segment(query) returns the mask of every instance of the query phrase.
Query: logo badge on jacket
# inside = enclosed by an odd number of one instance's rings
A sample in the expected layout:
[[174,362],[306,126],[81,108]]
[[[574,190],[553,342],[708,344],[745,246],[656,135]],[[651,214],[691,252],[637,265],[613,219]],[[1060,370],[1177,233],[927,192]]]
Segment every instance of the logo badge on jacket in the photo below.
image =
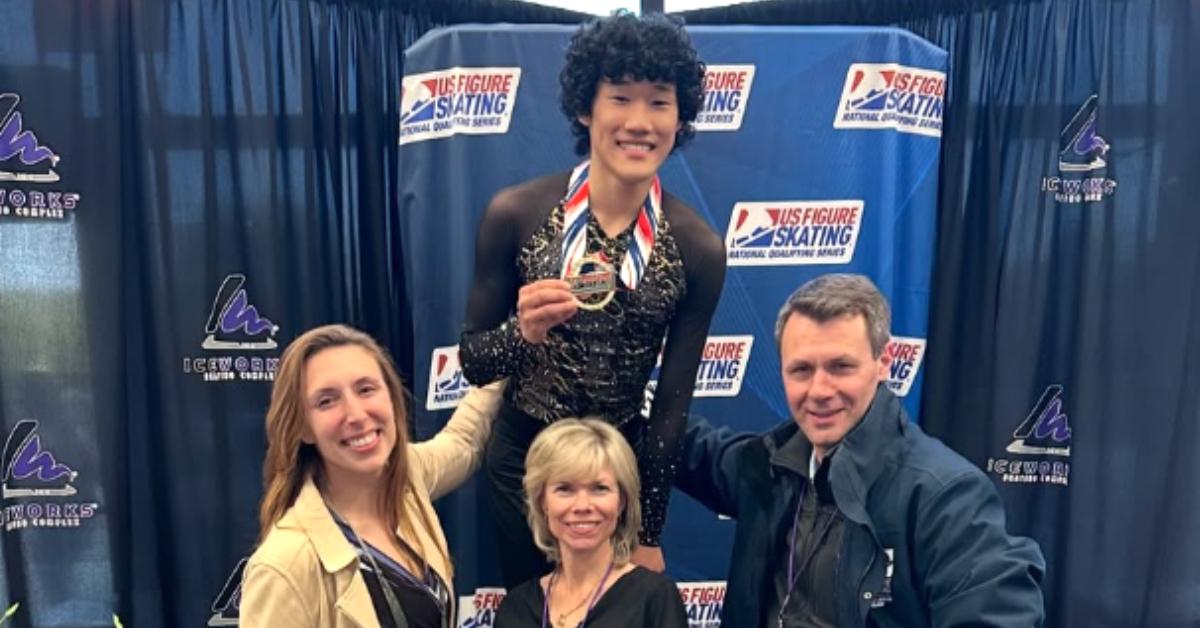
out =
[[887,562],[885,570],[885,576],[879,591],[872,596],[871,604],[871,608],[880,608],[892,601],[892,582],[894,570],[894,548],[885,548],[884,552]]

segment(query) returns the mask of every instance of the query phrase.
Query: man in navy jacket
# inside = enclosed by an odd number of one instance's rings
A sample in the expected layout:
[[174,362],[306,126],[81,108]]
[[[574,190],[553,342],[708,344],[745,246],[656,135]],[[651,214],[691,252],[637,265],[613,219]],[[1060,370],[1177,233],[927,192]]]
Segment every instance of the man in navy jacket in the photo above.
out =
[[1007,534],[1003,504],[990,480],[977,468],[911,422],[886,386],[890,313],[886,301],[869,279],[856,275],[825,275],[801,286],[781,309],[776,328],[785,392],[793,421],[764,434],[736,434],[695,419],[688,428],[677,484],[714,511],[738,520],[721,625],[733,627],[975,626],[1018,627],[1042,626],[1044,612],[1041,588],[1044,560],[1035,541]]

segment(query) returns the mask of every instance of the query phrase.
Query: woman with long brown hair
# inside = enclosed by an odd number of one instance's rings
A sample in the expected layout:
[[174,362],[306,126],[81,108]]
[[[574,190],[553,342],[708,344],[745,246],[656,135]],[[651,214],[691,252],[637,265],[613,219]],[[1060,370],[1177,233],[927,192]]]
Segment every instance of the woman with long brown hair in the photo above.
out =
[[328,325],[303,333],[284,350],[266,419],[268,447],[264,464],[265,491],[260,510],[260,543],[246,567],[240,611],[241,626],[354,626],[392,628],[445,628],[453,619],[452,565],[444,536],[431,502],[461,484],[478,466],[504,384],[472,389],[441,432],[426,442],[408,443],[404,387],[388,356],[370,336],[345,325]]

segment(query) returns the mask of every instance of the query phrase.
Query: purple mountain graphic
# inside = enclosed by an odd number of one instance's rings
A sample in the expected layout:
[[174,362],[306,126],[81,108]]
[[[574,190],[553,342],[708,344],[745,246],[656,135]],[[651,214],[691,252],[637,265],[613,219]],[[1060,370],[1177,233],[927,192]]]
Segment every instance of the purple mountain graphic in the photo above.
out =
[[68,481],[76,475],[70,468],[56,461],[52,453],[42,449],[39,436],[34,435],[29,438],[18,454],[10,470],[10,476],[14,479],[25,479],[36,476],[38,480],[48,483],[61,480]]
[[1069,441],[1071,437],[1071,430],[1069,426],[1067,416],[1061,412],[1062,408],[1062,399],[1056,396],[1039,415],[1033,429],[1033,437],[1038,440],[1044,440],[1048,438],[1056,442],[1061,443]]
[[228,349],[235,349],[239,350],[276,348],[277,344],[273,337],[279,328],[272,321],[260,315],[256,307],[250,304],[246,292],[243,288],[246,279],[244,275],[235,273],[226,277],[219,288],[205,326],[207,336],[202,346],[209,350]]
[[275,327],[270,320],[260,316],[257,310],[253,305],[249,305],[245,289],[237,291],[225,310],[220,320],[220,331],[227,333],[232,333],[241,330],[249,335],[254,336]]
[[1072,144],[1071,148],[1076,155],[1083,156],[1088,156],[1098,151],[1100,155],[1104,155],[1109,149],[1109,145],[1096,132],[1096,125],[1095,116],[1093,115],[1084,126],[1077,138]]
[[23,119],[17,108],[20,99],[18,95],[4,92],[0,97],[0,181],[21,181],[45,183],[57,182],[60,176],[52,168],[58,164],[60,158],[48,147],[41,145],[32,132],[23,129]]
[[1069,456],[1072,432],[1067,415],[1063,412],[1062,385],[1054,384],[1047,387],[1036,405],[1013,433],[1014,439],[1007,449],[1010,453],[1043,454]]
[[3,478],[3,494],[5,498],[42,495],[72,495],[76,492],[71,483],[78,474],[69,467],[57,461],[54,455],[43,447],[36,433],[38,422],[26,419],[18,422],[10,432],[0,455]]
[[1097,109],[1098,95],[1093,94],[1084,103],[1060,133],[1059,170],[1065,172],[1085,172],[1107,167],[1105,156],[1111,147],[1097,132]]

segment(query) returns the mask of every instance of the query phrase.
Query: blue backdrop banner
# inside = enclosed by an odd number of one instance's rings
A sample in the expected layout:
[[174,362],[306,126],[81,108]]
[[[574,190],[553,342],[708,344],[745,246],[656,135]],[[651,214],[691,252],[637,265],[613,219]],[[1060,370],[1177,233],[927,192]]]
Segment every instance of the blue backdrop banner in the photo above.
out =
[[[938,163],[947,59],[945,52],[908,32],[891,28],[695,27],[688,30],[708,67],[705,98],[694,143],[670,157],[661,171],[664,188],[695,208],[725,240],[728,268],[724,289],[699,371],[692,412],[740,429],[762,430],[788,418],[772,331],[778,308],[800,283],[826,272],[858,272],[872,277],[893,305],[892,385],[914,418],[919,407],[934,245]],[[433,31],[406,51],[400,122],[400,221],[414,337],[417,436],[423,439],[439,429],[465,391],[456,349],[472,275],[474,240],[483,209],[495,191],[539,175],[567,170],[577,163],[568,125],[559,108],[558,75],[572,26],[465,27]],[[689,610],[697,620],[717,618],[728,555],[730,526],[677,493],[663,542],[672,577],[689,583]],[[457,565],[460,592],[498,582],[490,530],[482,525],[481,492],[469,485],[440,504]],[[479,594],[479,625],[486,625],[490,591]]]

